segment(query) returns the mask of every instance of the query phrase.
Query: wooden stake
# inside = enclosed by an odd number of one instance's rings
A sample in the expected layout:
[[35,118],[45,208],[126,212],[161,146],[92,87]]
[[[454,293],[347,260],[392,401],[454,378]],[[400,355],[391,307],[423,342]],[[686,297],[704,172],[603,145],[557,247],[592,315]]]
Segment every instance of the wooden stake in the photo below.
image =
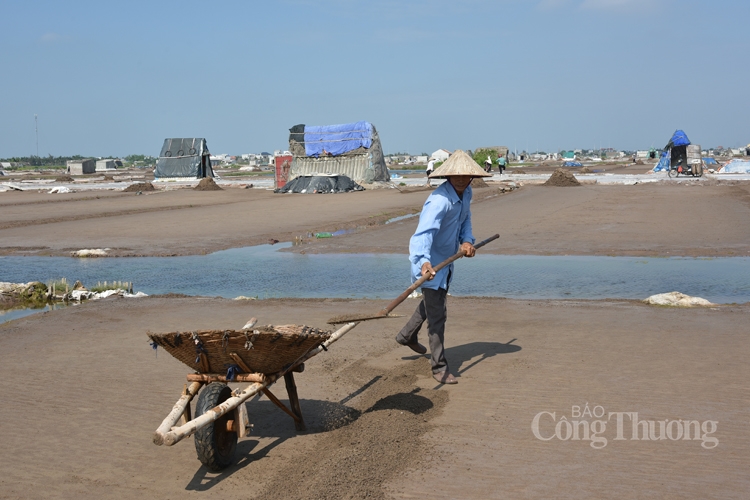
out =
[[209,363],[208,358],[205,353],[201,352],[199,355],[200,360],[199,361],[202,373],[210,373],[210,367]]
[[[185,410],[178,421],[179,425],[183,425],[188,422],[192,419],[191,411],[191,407],[189,403],[185,406]],[[183,396],[189,395],[187,383],[185,384],[183,391]]]
[[265,395],[277,406],[290,416],[295,420],[295,426],[300,421],[299,417],[293,413],[293,411],[288,408],[267,388],[263,388],[262,390]]
[[229,355],[242,370],[244,372],[250,374],[248,373],[253,373],[253,370],[248,367],[248,366],[240,356],[235,352],[231,352]]
[[292,412],[296,415],[295,422],[295,427],[297,431],[306,431],[306,426],[303,419],[296,387],[294,379],[293,372],[290,371],[284,375],[285,383]]

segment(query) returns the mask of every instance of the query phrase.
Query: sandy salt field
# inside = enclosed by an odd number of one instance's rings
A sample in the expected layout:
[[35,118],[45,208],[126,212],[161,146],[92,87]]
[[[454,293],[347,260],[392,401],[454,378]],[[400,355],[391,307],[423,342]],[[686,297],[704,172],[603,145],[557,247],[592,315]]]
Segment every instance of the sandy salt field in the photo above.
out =
[[[210,473],[197,462],[191,437],[171,448],[152,444],[152,433],[177,400],[189,369],[162,351],[151,350],[145,332],[241,327],[253,315],[263,324],[295,323],[323,327],[331,316],[378,311],[387,300],[269,300],[247,301],[194,297],[151,297],[140,299],[111,298],[0,324],[0,369],[4,452],[0,457],[0,498],[325,498],[745,498],[750,486],[750,431],[748,427],[748,304],[686,309],[647,306],[637,301],[607,300],[525,301],[496,298],[450,298],[446,339],[448,360],[460,384],[439,387],[430,376],[429,361],[394,343],[404,318],[363,322],[324,353],[309,361],[296,379],[308,431],[296,434],[292,421],[263,397],[247,404],[254,432],[238,444],[237,463],[221,473]],[[360,228],[357,232],[293,248],[307,252],[405,252],[417,218],[384,225],[386,219],[419,211],[427,190],[379,191],[325,196],[277,195],[253,188],[201,192],[190,190],[147,193],[88,192],[56,195],[10,192],[1,194],[0,249],[1,255],[64,255],[81,248],[111,248],[113,255],[164,255],[193,254],[346,228]],[[499,232],[502,238],[483,250],[507,254],[750,256],[750,186],[746,183],[711,182],[563,188],[528,186],[501,196],[494,185],[477,190],[473,213],[477,238]],[[395,312],[408,315],[417,303],[411,298]],[[669,216],[676,206],[690,211],[690,217]],[[283,385],[274,385],[273,392],[286,401]]]

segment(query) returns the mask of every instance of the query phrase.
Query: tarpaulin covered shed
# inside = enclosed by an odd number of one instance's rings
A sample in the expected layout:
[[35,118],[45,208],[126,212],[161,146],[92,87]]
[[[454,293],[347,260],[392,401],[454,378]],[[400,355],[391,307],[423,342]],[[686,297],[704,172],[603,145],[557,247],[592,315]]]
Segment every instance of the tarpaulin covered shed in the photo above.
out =
[[154,174],[156,179],[172,178],[197,179],[214,176],[206,141],[204,138],[171,138],[165,140],[157,162]]
[[676,146],[686,146],[691,144],[691,143],[684,131],[680,130],[676,130],[670,140],[667,144],[664,149],[669,150]]
[[676,130],[664,149],[670,153],[670,162],[673,167],[680,165],[686,166],[688,162],[687,146],[691,145],[691,143],[684,131],[680,130]]
[[293,158],[289,175],[290,180],[302,175],[309,175],[326,173],[346,175],[354,181],[369,184],[375,182],[389,182],[390,175],[386,166],[379,137],[374,125],[365,121],[351,123],[322,126],[296,125],[290,129],[289,144]]

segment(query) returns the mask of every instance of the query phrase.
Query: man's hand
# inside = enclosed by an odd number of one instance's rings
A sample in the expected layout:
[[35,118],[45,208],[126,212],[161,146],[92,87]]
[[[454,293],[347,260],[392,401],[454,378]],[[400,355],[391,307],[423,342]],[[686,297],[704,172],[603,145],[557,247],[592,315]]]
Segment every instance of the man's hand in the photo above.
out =
[[430,263],[431,262],[426,262],[422,265],[421,272],[423,276],[427,276],[427,281],[433,280],[436,274]]
[[474,256],[476,251],[475,247],[469,242],[465,242],[461,244],[460,250],[463,251],[465,256],[470,258]]

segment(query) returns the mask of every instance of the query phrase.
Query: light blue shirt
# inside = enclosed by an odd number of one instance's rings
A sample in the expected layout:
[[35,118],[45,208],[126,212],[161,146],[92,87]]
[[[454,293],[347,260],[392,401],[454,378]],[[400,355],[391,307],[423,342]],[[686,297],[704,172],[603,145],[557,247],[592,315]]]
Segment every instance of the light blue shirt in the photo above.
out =
[[[426,262],[430,262],[433,267],[457,253],[462,243],[467,242],[474,244],[475,240],[472,233],[470,206],[472,195],[472,190],[470,186],[466,187],[462,200],[448,180],[439,186],[427,199],[421,212],[418,227],[415,233],[411,238],[409,247],[410,255],[412,283],[421,277],[421,267]],[[447,289],[449,284],[448,277],[453,267],[452,263],[439,271],[434,279],[423,283],[422,287],[433,289],[443,288]]]

